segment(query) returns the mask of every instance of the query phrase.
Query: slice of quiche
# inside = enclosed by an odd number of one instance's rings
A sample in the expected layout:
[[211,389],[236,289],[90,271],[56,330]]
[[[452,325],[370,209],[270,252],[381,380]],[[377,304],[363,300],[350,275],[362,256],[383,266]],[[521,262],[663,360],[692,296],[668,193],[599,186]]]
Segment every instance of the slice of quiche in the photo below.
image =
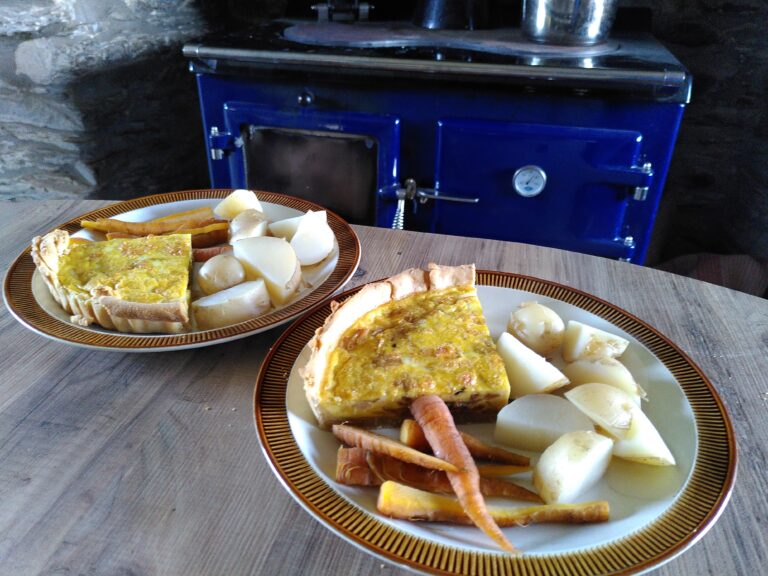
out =
[[188,285],[192,254],[190,234],[180,234],[135,238],[123,238],[97,242],[77,242],[64,230],[55,230],[43,236],[32,239],[31,255],[39,272],[54,298],[71,317],[72,322],[85,326],[95,323],[109,329],[134,333],[177,333],[185,330],[189,321],[189,296]]
[[454,267],[430,264],[428,270],[410,269],[386,280],[369,284],[341,304],[331,302],[332,312],[307,345],[311,352],[307,364],[300,370],[308,401],[321,426],[327,427],[335,423],[348,422],[366,425],[379,425],[398,422],[406,415],[411,400],[426,393],[439,395],[459,419],[480,420],[491,418],[509,401],[509,384],[504,365],[491,338],[476,291],[474,264]]

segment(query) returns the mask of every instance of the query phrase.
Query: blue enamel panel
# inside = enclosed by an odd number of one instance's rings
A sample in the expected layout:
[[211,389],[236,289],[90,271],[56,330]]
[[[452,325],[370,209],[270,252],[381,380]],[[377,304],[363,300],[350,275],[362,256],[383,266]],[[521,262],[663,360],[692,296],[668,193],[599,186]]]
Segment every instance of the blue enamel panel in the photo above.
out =
[[[625,245],[625,219],[628,205],[632,200],[633,183],[645,182],[644,175],[630,171],[638,162],[643,138],[638,131],[480,121],[464,119],[446,119],[438,123],[438,145],[436,187],[439,193],[451,196],[480,198],[477,204],[435,201],[435,230],[443,234],[471,235],[481,222],[483,236],[572,249],[618,258],[632,256],[632,247]],[[546,183],[542,192],[532,197],[523,197],[514,188],[513,177],[517,169],[528,165],[536,166],[546,174]]]
[[[245,165],[236,141],[240,128],[246,124],[369,135],[379,143],[379,174],[377,180],[375,218],[369,224],[390,227],[396,207],[395,187],[412,177],[421,188],[435,188],[438,194],[480,197],[478,205],[452,204],[442,201],[410,202],[405,220],[408,229],[485,237],[547,245],[641,263],[645,259],[684,105],[606,93],[585,94],[562,91],[522,90],[504,86],[455,82],[406,81],[402,79],[374,79],[363,76],[334,78],[310,74],[284,74],[256,69],[239,75],[218,73],[197,62],[196,67],[212,187],[236,187],[245,186]],[[521,198],[511,190],[511,174],[523,164],[541,164],[548,176],[547,189],[536,198]],[[220,161],[211,158],[212,147],[227,146]],[[634,187],[648,187],[640,200],[633,193]],[[651,163],[652,173],[644,174],[638,170],[645,163]],[[301,94],[312,93],[311,104],[301,103]],[[229,136],[210,136],[214,125]]]

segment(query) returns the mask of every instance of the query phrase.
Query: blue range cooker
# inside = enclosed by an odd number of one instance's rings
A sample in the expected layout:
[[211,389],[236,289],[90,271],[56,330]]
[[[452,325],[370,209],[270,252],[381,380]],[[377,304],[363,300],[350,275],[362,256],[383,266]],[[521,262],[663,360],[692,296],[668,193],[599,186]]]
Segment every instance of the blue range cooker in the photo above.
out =
[[593,47],[551,46],[525,42],[518,29],[467,30],[426,30],[407,23],[276,21],[256,26],[247,32],[211,37],[183,48],[198,83],[212,187],[273,190],[313,200],[355,223],[497,239],[545,245],[639,263],[644,261],[683,111],[691,93],[691,74],[659,43],[648,35],[618,36]]

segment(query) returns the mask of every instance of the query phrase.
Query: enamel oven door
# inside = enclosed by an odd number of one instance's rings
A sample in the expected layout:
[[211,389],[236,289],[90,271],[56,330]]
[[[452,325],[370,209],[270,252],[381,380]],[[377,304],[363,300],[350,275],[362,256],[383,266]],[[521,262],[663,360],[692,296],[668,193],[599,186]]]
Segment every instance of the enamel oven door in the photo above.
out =
[[373,225],[380,211],[378,190],[396,187],[400,137],[398,117],[358,113],[318,111],[313,109],[283,111],[232,102],[225,104],[226,135],[218,135],[229,139],[231,151],[227,156],[230,174],[238,175],[236,186],[250,189],[276,191],[312,201],[338,214],[351,223]]
[[476,201],[475,203],[430,199],[423,208],[432,211],[433,230],[444,234],[470,235],[556,247],[630,261],[635,253],[630,213],[643,191],[647,193],[653,174],[641,161],[642,135],[636,131],[481,121],[462,119],[445,119],[438,123],[438,141],[435,195]]

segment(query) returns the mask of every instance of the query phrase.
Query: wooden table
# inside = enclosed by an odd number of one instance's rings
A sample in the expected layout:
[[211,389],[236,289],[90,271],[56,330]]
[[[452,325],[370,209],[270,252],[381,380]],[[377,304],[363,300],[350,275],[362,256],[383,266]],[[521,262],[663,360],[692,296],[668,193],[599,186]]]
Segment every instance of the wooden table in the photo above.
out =
[[[314,574],[402,574],[406,573],[359,550],[314,521],[287,493],[270,470],[257,442],[252,412],[254,382],[265,352],[280,333],[280,329],[221,345],[186,351],[140,354],[86,350],[51,341],[23,328],[2,306],[0,316],[0,574]],[[608,300],[647,321],[679,345],[709,376],[726,404],[736,430],[740,461],[737,482],[730,504],[714,527],[691,549],[657,570],[660,575],[761,574],[768,564],[768,484],[765,464],[768,444],[768,302],[749,295],[648,268],[563,251],[511,243],[355,227],[363,246],[362,266],[349,287],[430,262],[451,263],[477,262],[477,267],[523,273],[567,284]],[[59,223],[105,204],[94,201],[5,202],[0,203],[1,266],[4,271],[34,234],[45,232]]]

